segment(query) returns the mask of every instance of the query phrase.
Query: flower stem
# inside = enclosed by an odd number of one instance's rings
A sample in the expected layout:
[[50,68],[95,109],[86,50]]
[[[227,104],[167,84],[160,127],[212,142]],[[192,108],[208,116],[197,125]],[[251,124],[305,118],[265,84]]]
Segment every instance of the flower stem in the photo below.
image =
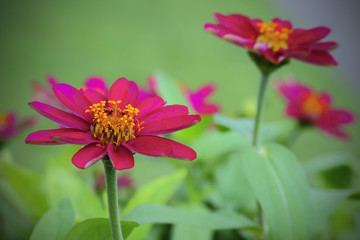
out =
[[103,161],[105,173],[106,189],[107,193],[108,203],[109,216],[110,224],[113,240],[123,240],[123,239],[119,214],[118,202],[117,181],[117,173],[111,162],[108,158],[104,158]]
[[260,81],[258,92],[257,103],[257,108],[256,112],[255,121],[253,132],[253,144],[256,148],[258,146],[259,142],[259,133],[261,122],[264,105],[265,100],[266,90],[267,85],[269,76],[271,74],[262,72],[261,76]]

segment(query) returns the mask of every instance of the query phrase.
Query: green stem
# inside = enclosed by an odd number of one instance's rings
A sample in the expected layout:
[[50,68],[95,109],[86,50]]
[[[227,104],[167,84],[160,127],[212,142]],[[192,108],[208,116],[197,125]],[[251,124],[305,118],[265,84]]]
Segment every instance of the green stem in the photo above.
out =
[[117,181],[117,173],[111,162],[108,158],[104,158],[103,161],[105,173],[106,189],[107,193],[108,203],[109,216],[110,224],[113,240],[123,240],[123,239],[119,214],[118,202]]
[[255,121],[254,127],[253,138],[253,144],[256,148],[258,146],[259,142],[259,134],[262,116],[264,106],[266,91],[268,80],[270,74],[262,72],[260,82],[258,91],[257,106]]

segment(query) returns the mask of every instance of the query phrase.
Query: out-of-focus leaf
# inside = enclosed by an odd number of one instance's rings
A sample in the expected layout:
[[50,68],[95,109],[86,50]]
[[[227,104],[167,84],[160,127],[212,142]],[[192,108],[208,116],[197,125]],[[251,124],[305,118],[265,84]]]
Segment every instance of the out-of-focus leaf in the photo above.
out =
[[175,80],[169,76],[162,72],[159,71],[154,74],[155,78],[156,77],[158,84],[158,95],[162,97],[167,103],[169,105],[178,104],[188,106],[186,99],[182,93],[181,92],[179,83]]
[[0,191],[2,191],[5,197],[9,198],[10,201],[13,202],[15,207],[27,216],[34,220],[36,220],[42,216],[48,207],[48,202],[47,202],[43,183],[44,185],[43,179],[38,175],[10,161],[0,161],[0,179],[1,183],[0,186]]
[[[146,185],[138,191],[136,193],[133,198],[131,198],[128,204],[124,210],[124,215],[125,215],[136,206],[146,203],[161,204],[165,204],[173,195],[180,185],[184,180],[186,176],[186,170],[182,169],[176,172],[166,176],[164,176],[154,180]],[[150,224],[138,227],[129,237],[130,240],[144,239],[144,238],[151,229],[151,225]]]
[[[218,114],[214,116],[214,122],[219,125],[226,127],[239,133],[248,138],[248,139],[252,139],[253,129],[254,123],[254,119],[250,118],[233,118],[223,115]],[[261,138],[261,142],[265,143],[273,141],[282,136],[284,131],[289,131],[291,125],[283,123],[270,123],[264,124],[260,130]]]
[[214,123],[213,122],[213,118],[210,116],[201,116],[201,122],[191,127],[174,133],[174,135],[180,139],[180,140],[189,141],[194,140],[201,136],[205,131],[209,129],[210,124]]
[[207,161],[213,160],[222,155],[239,149],[245,146],[250,146],[250,141],[243,136],[233,131],[223,132],[214,131],[210,131],[205,133],[200,137],[193,142],[191,146],[196,149],[199,159],[203,159]]
[[225,212],[210,213],[179,209],[171,207],[160,205],[145,204],[137,207],[130,211],[124,218],[124,219],[132,221],[136,221],[141,224],[154,223],[160,223],[164,224],[168,223],[175,224],[182,224],[200,228],[212,230],[233,229],[253,227],[257,227],[254,223],[243,215],[235,214],[229,214]]
[[355,186],[359,186],[360,182],[360,160],[351,154],[347,153],[333,153],[312,159],[307,161],[302,164],[312,184],[319,187],[336,188],[346,188]]
[[354,192],[353,190],[321,190],[315,189],[317,190],[312,190],[311,193],[313,200],[317,219],[318,223],[317,222],[318,229],[320,229],[326,224],[328,219],[330,216],[342,202]]
[[31,235],[30,240],[41,240],[45,239],[60,240],[64,239],[65,235],[74,223],[75,217],[75,213],[69,198],[64,198],[56,205],[45,213],[41,218],[35,227]]
[[241,209],[243,213],[243,211],[249,210],[254,213],[256,206],[256,200],[253,192],[249,182],[245,175],[244,168],[242,167],[241,150],[233,154],[229,157],[227,162],[217,168],[215,174],[215,178],[216,190],[212,196],[211,200],[212,199],[219,204],[222,209],[227,209],[234,210]]
[[70,198],[72,203],[75,210],[77,219],[83,219],[99,217],[103,217],[107,216],[107,210],[101,206],[100,202],[94,191],[74,172],[68,170],[70,169],[63,168],[53,164],[50,164],[47,170],[45,178],[46,190],[47,190],[49,202],[53,205],[66,196]]
[[195,227],[188,225],[181,224],[177,224],[172,228],[171,239],[174,240],[194,239],[199,240],[211,240],[213,236],[213,231],[207,229],[203,229]]
[[[74,226],[68,233],[65,238],[65,240],[112,240],[112,238],[110,226],[109,219],[105,218],[95,218],[93,219],[88,219]],[[140,225],[137,222],[131,221],[121,221],[122,234],[125,240],[136,226]]]
[[270,239],[285,239],[289,240],[302,239],[311,239],[313,236],[313,208],[310,194],[310,190],[301,168],[294,155],[287,149],[278,145],[272,144],[258,150],[251,147],[242,150],[242,155],[239,160],[242,160],[245,173],[252,187],[255,194],[263,209],[266,223],[268,226]]

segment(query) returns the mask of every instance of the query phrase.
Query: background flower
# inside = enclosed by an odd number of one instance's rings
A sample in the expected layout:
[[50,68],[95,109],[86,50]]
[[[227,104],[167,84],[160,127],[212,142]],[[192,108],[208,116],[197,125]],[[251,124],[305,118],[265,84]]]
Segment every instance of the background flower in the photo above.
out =
[[263,55],[268,60],[273,63],[278,63],[288,58],[294,58],[306,62],[318,65],[337,65],[337,63],[328,52],[339,45],[335,42],[319,42],[330,33],[330,29],[326,27],[318,27],[310,29],[294,29],[291,22],[277,18],[272,19],[269,23],[263,21],[259,19],[252,19],[244,15],[238,14],[223,15],[215,12],[214,16],[218,24],[206,24],[205,29],[211,33],[226,40],[242,47],[248,48],[250,50]]
[[342,130],[342,126],[349,124],[354,122],[354,115],[349,111],[345,109],[340,109],[332,107],[332,100],[330,95],[325,92],[317,92],[305,85],[298,83],[295,78],[285,82],[277,82],[276,87],[280,94],[286,99],[288,104],[285,111],[289,117],[297,119],[301,125],[308,126],[315,126],[327,133],[346,140],[349,136],[346,132]]
[[17,114],[14,112],[8,112],[0,114],[0,143],[5,141],[15,136],[28,127],[31,126],[35,125],[37,123],[37,119],[35,117],[31,116],[19,121],[18,118]]

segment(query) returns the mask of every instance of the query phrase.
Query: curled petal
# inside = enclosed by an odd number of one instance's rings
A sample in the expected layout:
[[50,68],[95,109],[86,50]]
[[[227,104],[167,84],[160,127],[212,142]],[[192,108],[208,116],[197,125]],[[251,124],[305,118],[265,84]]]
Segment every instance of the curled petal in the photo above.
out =
[[87,98],[77,89],[67,84],[57,84],[53,86],[53,90],[58,99],[69,109],[77,115],[85,119],[86,120],[90,123],[92,123],[93,118],[91,113],[86,112],[91,104]]
[[63,126],[66,126],[72,128],[76,128],[84,130],[89,130],[89,125],[85,120],[70,113],[61,110],[46,104],[39,102],[34,101],[36,102],[33,102],[29,103],[29,106],[42,115],[51,120]]
[[75,154],[72,158],[72,163],[77,167],[81,169],[83,169],[91,166],[101,159],[105,156],[107,152],[105,147],[97,143],[92,143],[82,148],[77,152]]
[[85,89],[82,90],[86,91],[88,89],[92,89],[97,91],[103,95],[106,96],[108,96],[108,90],[106,82],[103,78],[97,76],[93,76],[89,78],[88,78],[85,83],[84,86]]
[[121,145],[116,147],[112,144],[108,144],[107,149],[110,159],[113,164],[114,168],[118,170],[127,169],[133,168],[134,164],[134,159],[133,155],[131,151],[125,147]]
[[171,158],[186,160],[194,160],[197,156],[196,152],[192,149],[184,145],[174,141],[164,138],[156,136],[149,136],[143,135],[145,136],[140,136],[126,143],[122,144],[133,151],[144,155],[153,156],[167,156]]
[[122,102],[118,105],[121,109],[122,108],[128,104],[135,105],[138,98],[139,92],[139,90],[135,82],[131,81],[129,81],[125,78],[120,78],[111,86],[109,94],[109,100],[118,101],[120,100]]

